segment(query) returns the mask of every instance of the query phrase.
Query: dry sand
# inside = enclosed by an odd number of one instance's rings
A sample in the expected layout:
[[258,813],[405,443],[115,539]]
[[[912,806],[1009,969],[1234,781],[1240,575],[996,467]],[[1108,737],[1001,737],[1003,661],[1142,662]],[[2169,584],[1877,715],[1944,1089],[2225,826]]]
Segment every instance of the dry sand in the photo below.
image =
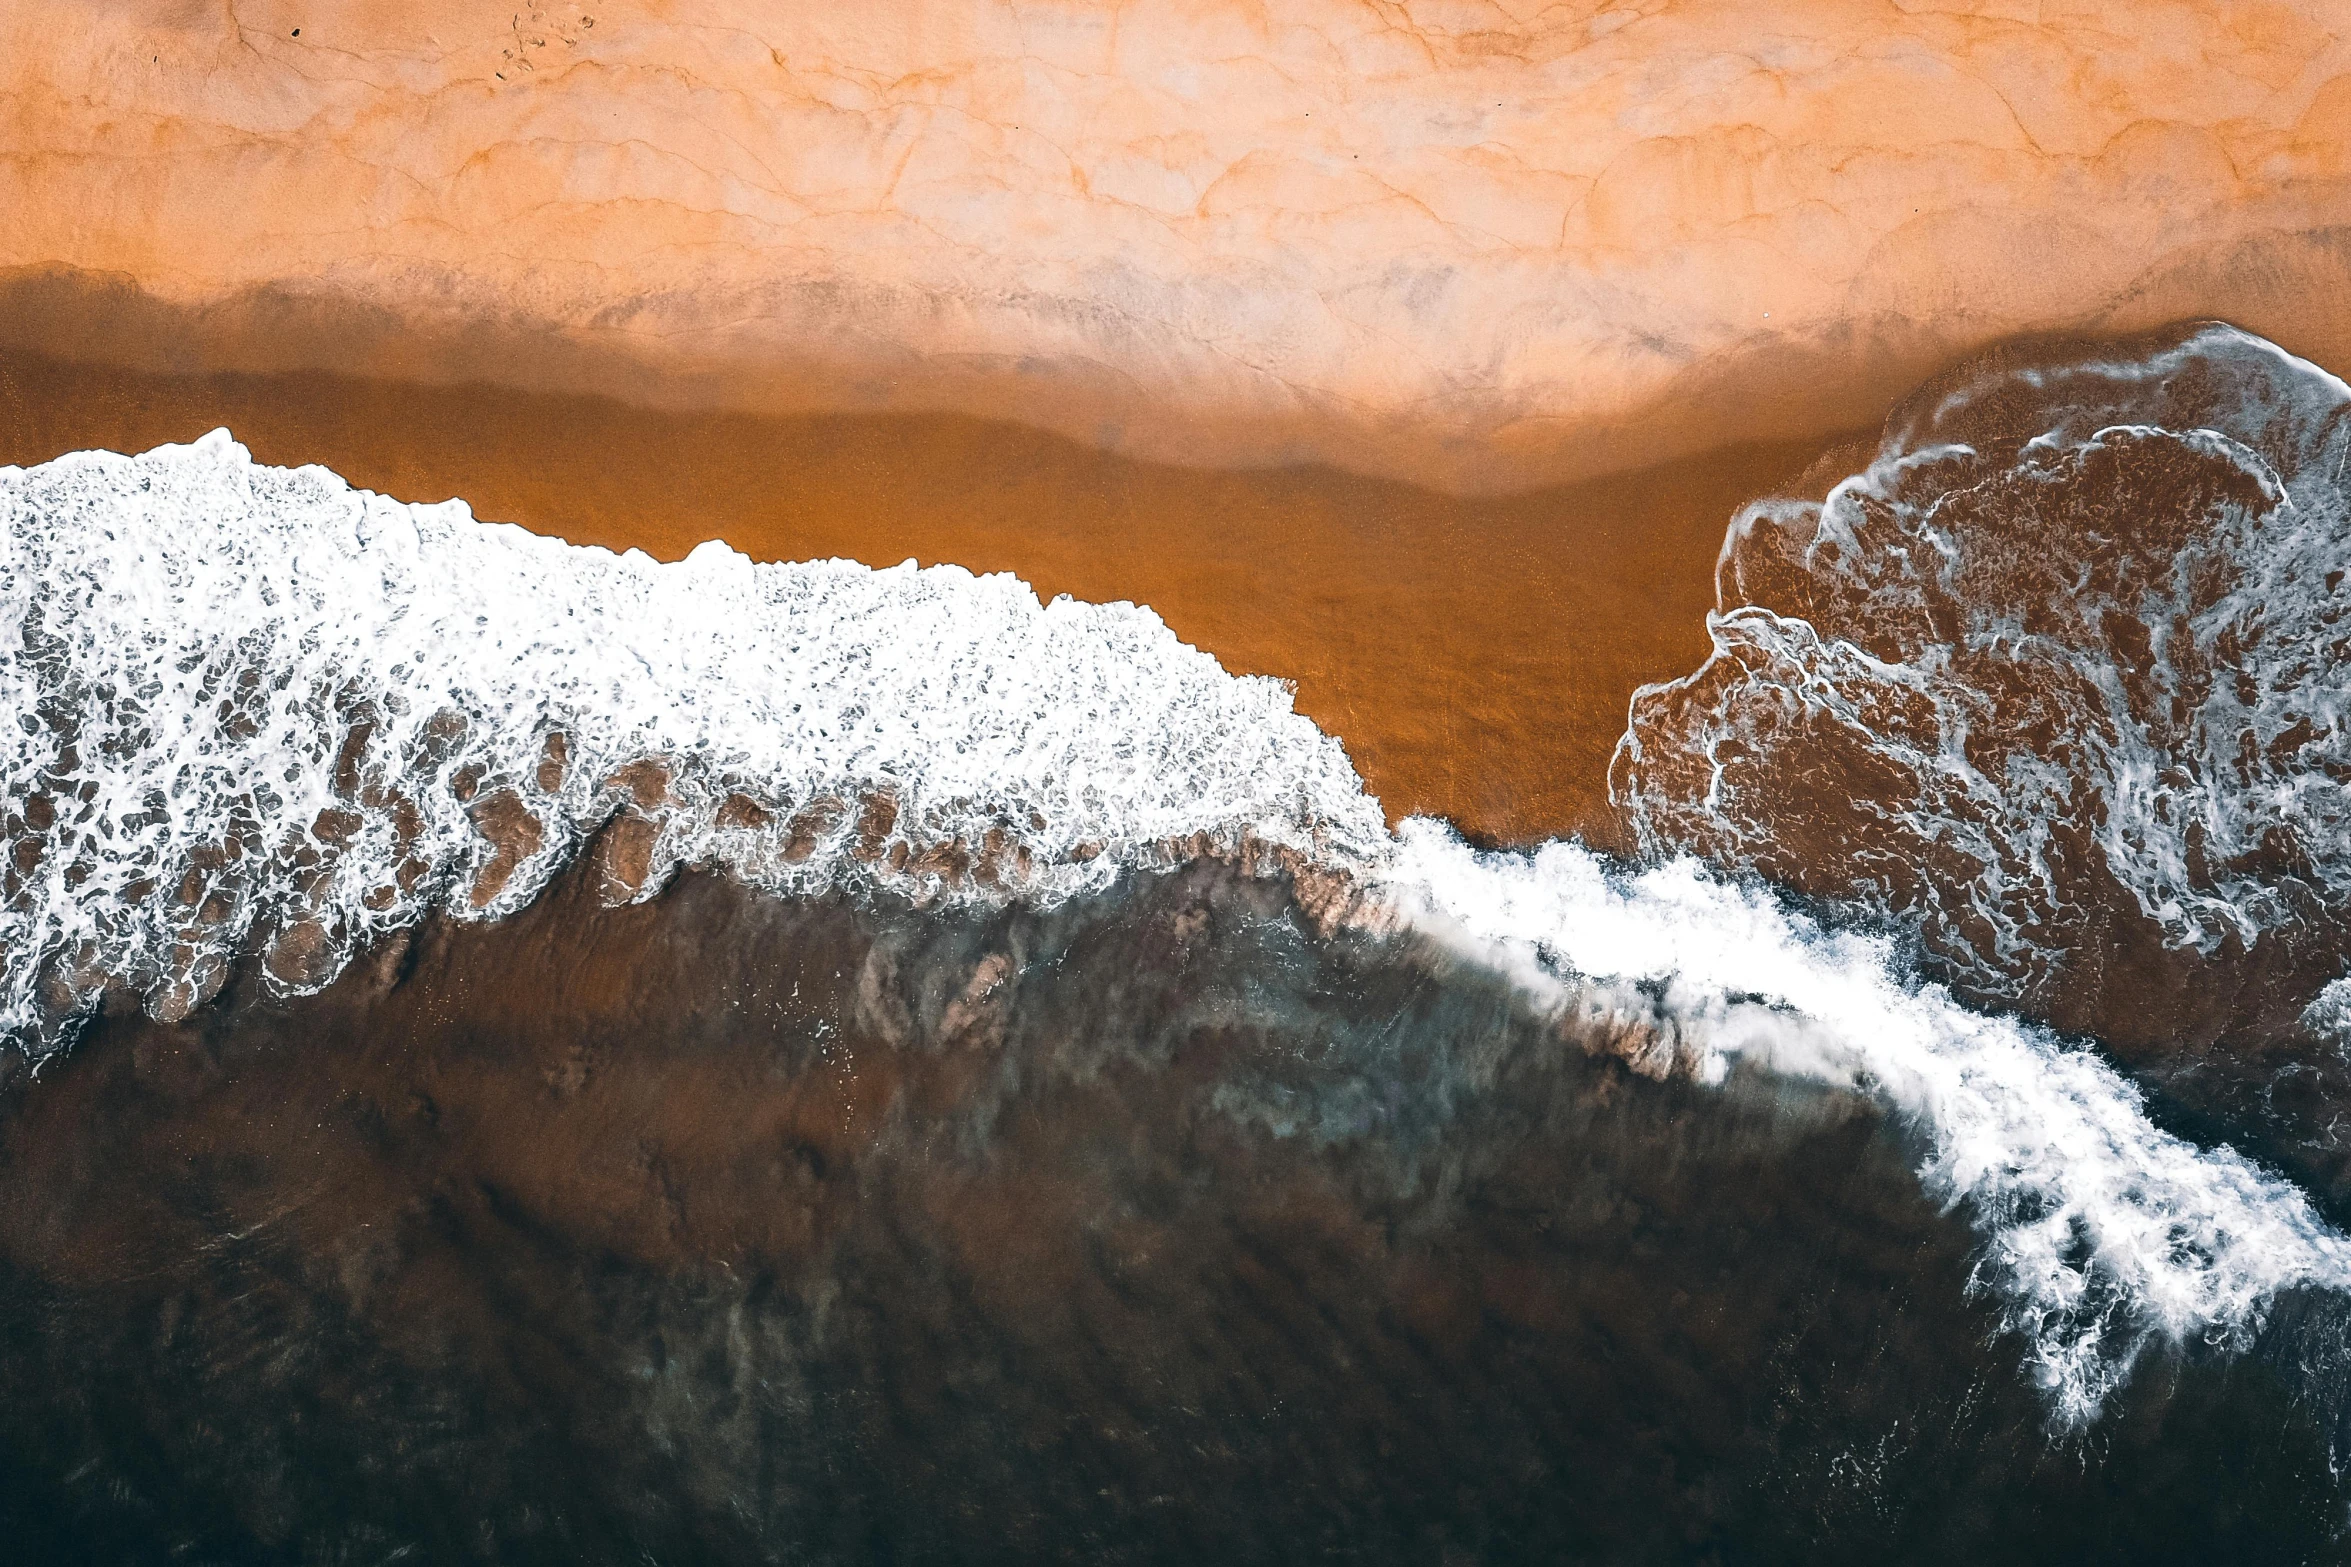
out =
[[[2124,332],[2218,314],[2324,362],[2351,359],[2351,33],[2343,0],[1470,0],[1370,6],[1347,0],[900,0],[617,0],[568,8],[440,0],[16,0],[0,13],[0,276],[54,267],[121,278],[192,317],[169,346],[225,370],[315,368],[766,411],[950,412],[1024,422],[1138,456],[1219,466],[1304,458],[1446,489],[1503,493],[1862,422],[1950,360],[2020,332]],[[50,313],[45,351],[87,359],[109,322]]]

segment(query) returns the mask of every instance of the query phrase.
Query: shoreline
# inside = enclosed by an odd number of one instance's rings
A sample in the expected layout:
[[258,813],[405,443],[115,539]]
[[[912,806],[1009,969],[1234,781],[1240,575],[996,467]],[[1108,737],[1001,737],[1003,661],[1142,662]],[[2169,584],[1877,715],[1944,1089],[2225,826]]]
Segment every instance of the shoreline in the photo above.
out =
[[28,466],[80,448],[139,451],[225,426],[265,464],[323,464],[355,485],[416,503],[462,497],[478,516],[585,543],[675,559],[714,536],[760,560],[846,557],[882,567],[907,559],[1016,573],[1041,595],[1147,604],[1180,636],[1234,670],[1293,681],[1299,709],[1340,739],[1392,822],[1412,813],[1445,816],[1475,841],[1516,846],[1571,833],[1614,847],[1604,772],[1634,687],[1689,671],[1704,657],[1714,562],[1731,511],[1753,496],[1786,487],[1828,443],[1812,440],[1732,447],[1658,468],[1504,497],[1460,497],[1324,468],[1193,469],[1140,461],[1030,428],[951,415],[691,412],[474,384],[430,385],[308,371],[159,373],[0,350],[0,461]]

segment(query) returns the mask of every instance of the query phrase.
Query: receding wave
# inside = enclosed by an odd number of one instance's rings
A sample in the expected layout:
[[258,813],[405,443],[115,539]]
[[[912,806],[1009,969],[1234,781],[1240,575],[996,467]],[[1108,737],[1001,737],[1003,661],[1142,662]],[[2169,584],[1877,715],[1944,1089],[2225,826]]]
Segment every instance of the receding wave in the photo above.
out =
[[2048,363],[2012,359],[1957,371],[1896,410],[1875,459],[1815,501],[1759,501],[1734,520],[1720,561],[1711,658],[1685,679],[1639,692],[1611,771],[1611,793],[1651,856],[1689,853],[1821,900],[1839,917],[1888,922],[1913,942],[1924,967],[1973,1001],[2014,1009],[2103,1042],[2178,1109],[2289,1168],[2341,1213],[2351,1201],[2351,1089],[2342,998],[2351,961],[2351,582],[2351,390],[2332,375],[2233,328],[2209,325],[2168,334],[2135,352]]
[[2262,945],[2301,944],[2293,1007],[2341,971],[2351,875],[2351,512],[2342,481],[2351,443],[2351,387],[2247,334],[2212,325],[2137,356],[2046,368],[2004,365],[1928,387],[1893,417],[1877,458],[1818,502],[1758,501],[1736,518],[1722,552],[1711,658],[1687,678],[1640,692],[1612,770],[1612,791],[1652,853],[1695,852],[1854,908],[1901,915],[1963,987],[2104,1034],[2130,1030],[2156,953],[2183,955],[2201,986],[2244,975]]
[[285,991],[316,990],[368,944],[436,910],[489,919],[519,909],[592,840],[609,902],[651,897],[678,864],[704,864],[777,893],[847,888],[912,902],[1066,898],[1136,868],[1209,854],[1299,877],[1325,922],[1411,923],[1510,977],[1559,1020],[1562,1039],[1658,1074],[1714,1081],[1733,1058],[1875,1094],[1917,1122],[1928,1187],[1967,1212],[1986,1240],[1978,1278],[2034,1346],[2034,1372],[2059,1420],[2088,1418],[2150,1342],[2243,1345],[2284,1290],[2351,1287],[2351,1253],[2298,1189],[2224,1148],[2200,1148],[2151,1125],[2134,1088],[2093,1053],[1904,977],[1893,946],[1835,930],[1683,859],[1631,874],[1570,843],[1522,854],[1476,854],[1433,821],[1390,834],[1337,744],[1297,714],[1277,681],[1232,678],[1139,607],[1041,603],[1013,578],[842,563],[759,567],[716,545],[668,567],[475,523],[461,506],[409,507],[350,489],[323,469],[271,470],[219,435],[133,458],[89,453],[1,475],[10,836],[1,1021],[26,1051],[54,1051],[105,993],[135,995],[164,1020],[199,1008],[244,957]]

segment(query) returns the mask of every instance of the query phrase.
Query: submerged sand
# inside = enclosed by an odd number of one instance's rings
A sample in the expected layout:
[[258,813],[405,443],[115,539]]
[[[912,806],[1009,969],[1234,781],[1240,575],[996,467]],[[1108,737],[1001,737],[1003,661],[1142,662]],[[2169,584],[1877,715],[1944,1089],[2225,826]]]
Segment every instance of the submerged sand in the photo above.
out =
[[71,363],[21,353],[0,355],[0,460],[25,465],[91,446],[133,452],[226,425],[266,463],[323,463],[356,484],[414,502],[463,497],[479,515],[586,543],[674,559],[717,537],[760,559],[852,558],[882,566],[907,559],[1019,574],[1043,595],[1143,602],[1231,669],[1294,680],[1299,708],[1340,738],[1391,816],[1438,813],[1474,835],[1514,843],[1574,832],[1608,838],[1604,769],[1636,685],[1685,673],[1703,658],[1714,562],[1729,513],[1802,470],[1818,441],[1732,447],[1650,470],[1504,497],[1462,497],[1318,467],[1217,471],[1138,461],[1020,426],[949,415],[764,416],[666,410],[478,385],[433,386],[319,373],[173,375]]

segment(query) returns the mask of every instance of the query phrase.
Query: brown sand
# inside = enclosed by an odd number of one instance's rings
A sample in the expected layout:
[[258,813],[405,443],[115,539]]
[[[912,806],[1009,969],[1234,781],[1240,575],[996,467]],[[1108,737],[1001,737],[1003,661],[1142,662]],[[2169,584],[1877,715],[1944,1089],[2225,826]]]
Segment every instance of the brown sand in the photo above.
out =
[[318,373],[166,375],[68,364],[20,353],[0,355],[0,461],[29,464],[81,447],[135,451],[225,425],[270,464],[324,463],[356,484],[415,502],[463,496],[480,515],[595,544],[674,558],[716,536],[763,560],[844,556],[886,566],[907,558],[1016,572],[1044,594],[1148,603],[1182,636],[1235,669],[1295,680],[1299,707],[1340,738],[1390,815],[1440,813],[1479,837],[1517,843],[1577,830],[1606,838],[1604,770],[1635,686],[1688,671],[1703,657],[1714,562],[1729,512],[1802,468],[1820,442],[1735,447],[1659,469],[1513,496],[1464,498],[1316,467],[1213,472],[1136,461],[1019,426],[946,415],[759,416],[648,410],[601,398],[536,395],[483,386],[423,386]]
[[[1018,421],[1153,460],[1219,465],[1307,459],[1442,488],[1505,493],[1863,421],[1943,364],[2019,333],[2128,333],[2188,315],[2221,315],[2325,362],[2351,358],[2351,29],[2341,0],[1575,0],[1562,4],[1361,5],[1353,0],[1149,0],[1112,6],[1015,0],[602,0],[575,10],[446,0],[18,0],[0,11],[0,273],[51,268],[117,278],[200,320],[153,369],[322,369],[769,412],[948,412]],[[371,318],[391,331],[225,333],[238,319]],[[0,342],[97,359],[106,325],[53,319],[54,337]]]

